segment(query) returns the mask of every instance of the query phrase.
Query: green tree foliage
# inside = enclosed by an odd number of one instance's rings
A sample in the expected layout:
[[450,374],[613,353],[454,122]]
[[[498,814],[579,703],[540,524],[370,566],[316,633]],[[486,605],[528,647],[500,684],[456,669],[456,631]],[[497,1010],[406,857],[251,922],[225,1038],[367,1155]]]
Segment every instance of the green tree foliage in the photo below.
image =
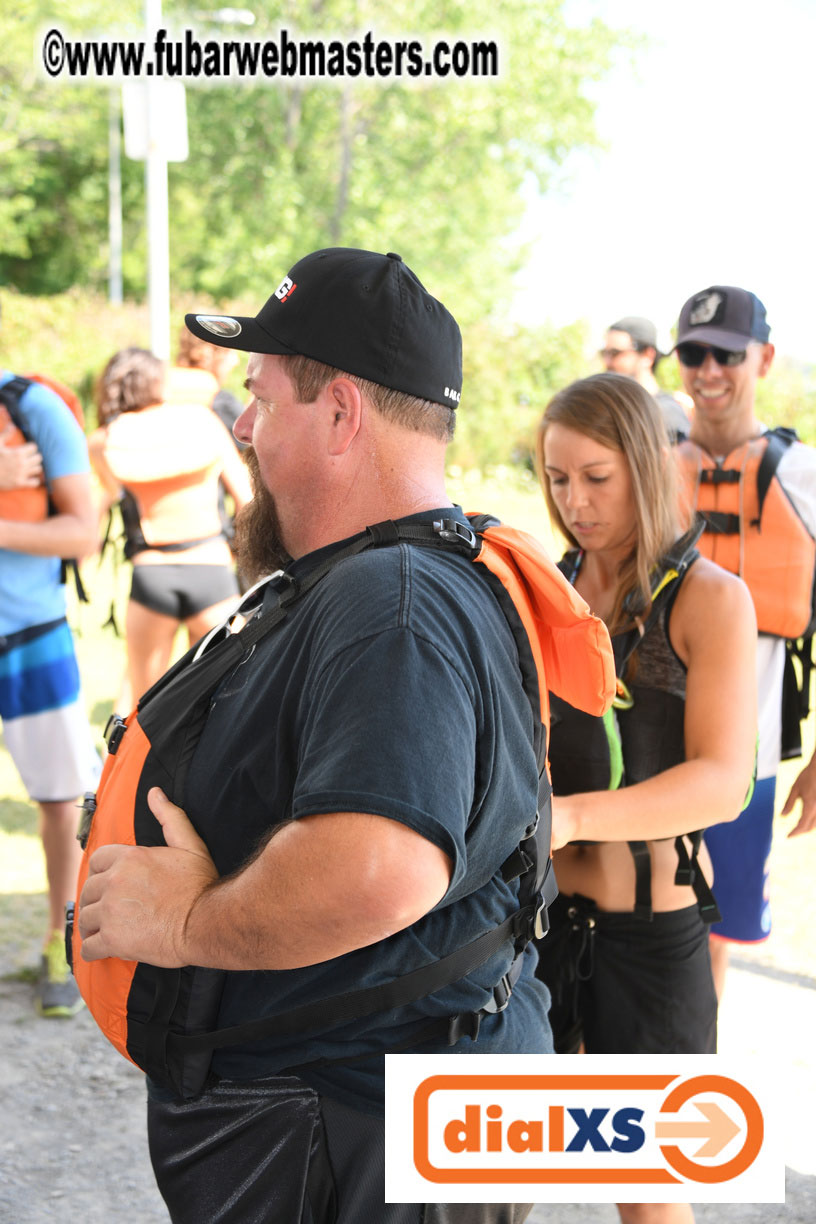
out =
[[[521,184],[531,179],[545,192],[552,173],[570,150],[594,141],[590,85],[605,73],[616,39],[598,22],[576,30],[567,23],[564,0],[521,0],[498,15],[493,0],[393,0],[387,12],[366,0],[268,0],[250,31],[206,24],[181,3],[164,0],[164,23],[172,34],[193,25],[200,38],[273,37],[284,26],[292,36],[350,39],[371,31],[375,37],[465,40],[499,40],[500,78],[380,83],[361,77],[343,82],[305,80],[187,87],[190,159],[169,167],[171,275],[179,324],[181,303],[254,313],[296,257],[319,246],[338,244],[398,251],[461,321],[465,335],[465,389],[453,459],[467,468],[526,460],[538,415],[556,387],[585,372],[581,328],[523,330],[500,323],[523,253],[511,241],[522,211]],[[3,346],[7,359],[25,369],[46,367],[83,391],[89,413],[92,380],[112,351],[126,343],[147,343],[144,309],[106,306],[108,118],[112,90],[101,83],[86,86],[45,80],[35,61],[36,35],[56,24],[70,38],[141,36],[143,0],[121,0],[114,13],[106,0],[19,0],[0,14],[4,53],[0,70],[0,286],[6,286]],[[144,165],[122,158],[125,294],[141,300],[145,292]]]
[[[102,86],[61,86],[40,76],[35,57],[36,33],[55,24],[66,27],[72,16],[86,32],[103,29],[110,17],[110,6],[96,1],[65,3],[60,9],[45,0],[18,0],[0,11],[0,190],[0,284],[11,284],[32,293],[53,293],[76,284],[101,288],[107,274],[107,124],[109,90]],[[141,199],[142,169],[127,166],[123,184],[127,209]]]
[[[612,34],[598,23],[574,31],[565,23],[562,0],[520,0],[497,20],[492,0],[393,1],[386,15],[367,0],[275,0],[264,5],[250,37],[263,40],[285,26],[292,35],[346,39],[370,30],[382,38],[500,39],[500,79],[445,79],[430,85],[378,84],[361,77],[341,83],[300,80],[187,88],[191,159],[170,167],[172,277],[175,285],[219,297],[260,296],[298,254],[321,245],[357,245],[401,251],[466,323],[505,300],[518,254],[502,243],[520,218],[520,182],[532,174],[543,190],[553,169],[570,149],[593,140],[592,109],[585,87],[605,71],[612,44]],[[7,238],[0,256],[0,280],[28,292],[56,292],[77,283],[101,289],[106,276],[108,88],[41,80],[34,61],[35,34],[56,22],[69,36],[86,37],[106,29],[139,31],[143,4],[124,0],[114,12],[98,0],[65,0],[57,10],[45,0],[20,0],[0,17],[4,53],[0,76],[0,149],[4,170],[0,187],[0,225]],[[124,161],[126,290],[144,291],[142,166]],[[195,22],[182,5],[164,0],[164,22],[172,32],[192,23],[202,38],[246,35],[246,31]]]

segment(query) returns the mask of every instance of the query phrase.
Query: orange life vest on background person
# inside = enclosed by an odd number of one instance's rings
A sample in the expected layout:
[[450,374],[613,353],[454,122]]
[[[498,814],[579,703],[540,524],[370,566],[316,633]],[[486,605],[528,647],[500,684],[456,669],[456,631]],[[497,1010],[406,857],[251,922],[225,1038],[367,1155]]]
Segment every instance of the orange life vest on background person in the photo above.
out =
[[218,381],[211,372],[197,367],[174,366],[167,370],[164,397],[166,402],[177,404],[197,403],[210,407],[214,398],[220,389]]
[[707,525],[698,545],[701,554],[744,580],[752,595],[760,633],[796,640],[807,632],[812,620],[816,543],[775,474],[779,460],[795,438],[794,431],[775,429],[749,441],[718,462],[690,439],[679,443],[675,449],[682,478],[682,488],[687,509],[699,512]]
[[[145,803],[148,789],[159,784],[171,800],[183,807],[186,772],[208,716],[211,696],[218,684],[260,640],[285,618],[292,603],[313,588],[336,565],[366,549],[400,543],[446,548],[469,555],[497,597],[517,643],[523,686],[533,714],[534,744],[539,770],[538,808],[518,847],[501,868],[505,881],[518,880],[519,908],[501,924],[439,960],[378,987],[356,991],[232,1028],[214,1031],[225,972],[193,966],[172,970],[114,958],[83,962],[79,932],[69,915],[68,946],[80,992],[104,1034],[123,1055],[182,1097],[196,1094],[206,1084],[213,1049],[256,1039],[302,1032],[320,1025],[328,1014],[339,1023],[414,1002],[466,976],[512,940],[514,964],[493,990],[497,1008],[506,1006],[528,942],[546,931],[546,907],[557,894],[549,853],[551,789],[546,759],[549,725],[548,687],[585,712],[601,716],[610,705],[617,685],[609,633],[560,573],[535,538],[502,525],[488,516],[469,516],[470,529],[454,518],[420,524],[377,523],[285,591],[274,611],[252,618],[240,632],[215,639],[207,649],[194,648],[147,692],[126,721],[114,716],[109,724],[108,755],[97,794],[86,796],[81,834],[84,852],[77,885],[77,897],[86,883],[90,854],[104,844],[163,845],[162,829]],[[481,1012],[440,1019],[448,1044],[478,1034]]]
[[[40,374],[30,374],[24,377],[14,376],[0,387],[0,433],[11,423],[13,429],[3,444],[12,448],[21,446],[33,440],[27,425],[21,401],[31,383],[39,383],[55,393],[68,407],[84,432],[84,413],[79,400],[72,390],[56,380]],[[41,486],[0,490],[0,518],[24,522],[42,522],[49,516],[50,510],[47,487],[44,482]]]

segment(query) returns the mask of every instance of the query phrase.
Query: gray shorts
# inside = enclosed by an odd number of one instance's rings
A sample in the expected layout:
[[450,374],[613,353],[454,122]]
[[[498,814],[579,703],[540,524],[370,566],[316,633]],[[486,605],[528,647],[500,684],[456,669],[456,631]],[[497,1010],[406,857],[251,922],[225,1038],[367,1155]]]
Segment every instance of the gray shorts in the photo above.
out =
[[224,600],[239,597],[239,587],[235,572],[226,565],[173,564],[134,565],[130,597],[133,601],[151,610],[182,622]]

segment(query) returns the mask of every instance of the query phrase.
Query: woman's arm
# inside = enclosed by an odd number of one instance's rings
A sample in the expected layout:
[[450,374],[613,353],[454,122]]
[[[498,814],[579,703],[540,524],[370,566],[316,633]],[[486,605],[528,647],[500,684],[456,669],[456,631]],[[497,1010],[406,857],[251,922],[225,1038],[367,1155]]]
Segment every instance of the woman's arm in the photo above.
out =
[[685,762],[647,780],[620,790],[575,794],[554,799],[553,849],[575,840],[605,841],[646,840],[671,837],[734,818],[739,814],[751,779],[757,735],[756,654],[756,623],[752,600],[743,582],[702,558],[688,572],[671,612],[670,633],[672,644],[687,668],[685,715]]

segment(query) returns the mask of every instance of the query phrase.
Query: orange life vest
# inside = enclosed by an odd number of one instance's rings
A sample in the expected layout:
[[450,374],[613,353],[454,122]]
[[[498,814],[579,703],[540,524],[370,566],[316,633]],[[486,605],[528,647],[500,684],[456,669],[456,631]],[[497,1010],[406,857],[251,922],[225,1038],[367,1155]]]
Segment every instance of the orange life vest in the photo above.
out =
[[744,580],[752,594],[760,632],[788,639],[800,638],[807,631],[812,619],[816,543],[774,473],[780,458],[795,436],[789,431],[773,430],[743,444],[718,463],[693,441],[685,440],[675,448],[682,478],[682,488],[688,510],[698,510],[707,525],[698,545],[700,553]]
[[[97,793],[86,797],[82,836],[84,851],[77,887],[78,897],[88,875],[88,861],[94,850],[106,843],[164,845],[161,829],[145,803],[149,788],[158,784],[173,802],[183,805],[186,770],[207,718],[211,694],[224,675],[235,667],[247,649],[284,619],[290,605],[342,560],[366,549],[402,542],[455,549],[471,557],[497,597],[516,639],[524,689],[534,715],[534,742],[540,774],[538,809],[521,843],[502,869],[505,879],[519,879],[519,909],[502,924],[431,965],[388,983],[388,1009],[416,1000],[462,978],[512,939],[518,964],[528,941],[546,930],[546,907],[557,893],[549,856],[551,788],[546,760],[549,719],[548,687],[585,712],[600,715],[610,706],[617,685],[609,633],[565,579],[535,539],[484,516],[469,516],[471,529],[451,518],[432,524],[377,524],[281,595],[280,606],[202,652],[195,647],[147,692],[126,721],[114,716],[109,725],[109,752]],[[104,1034],[123,1055],[184,1097],[202,1090],[213,1049],[258,1038],[308,1030],[329,1014],[339,1022],[387,1009],[374,989],[354,992],[272,1018],[249,1022],[233,1029],[214,1031],[223,971],[190,966],[171,970],[113,958],[83,962],[77,925],[69,935],[73,968],[82,995]],[[478,1033],[478,1015],[450,1018],[451,1040]],[[495,990],[511,994],[504,977]]]
[[196,367],[173,366],[168,370],[165,385],[165,402],[176,404],[196,403],[210,407],[214,398],[219,390],[219,384],[212,372]]
[[[30,383],[35,382],[45,386],[56,394],[72,412],[80,427],[84,429],[84,414],[80,403],[74,392],[62,384],[41,374],[31,374],[25,377],[14,377],[0,387],[0,433],[11,423],[12,428],[3,445],[11,447],[18,447],[32,440],[26,425],[24,412],[20,407],[20,402]],[[0,490],[0,517],[11,521],[34,522],[44,521],[50,515],[48,490],[44,483],[37,487]]]

